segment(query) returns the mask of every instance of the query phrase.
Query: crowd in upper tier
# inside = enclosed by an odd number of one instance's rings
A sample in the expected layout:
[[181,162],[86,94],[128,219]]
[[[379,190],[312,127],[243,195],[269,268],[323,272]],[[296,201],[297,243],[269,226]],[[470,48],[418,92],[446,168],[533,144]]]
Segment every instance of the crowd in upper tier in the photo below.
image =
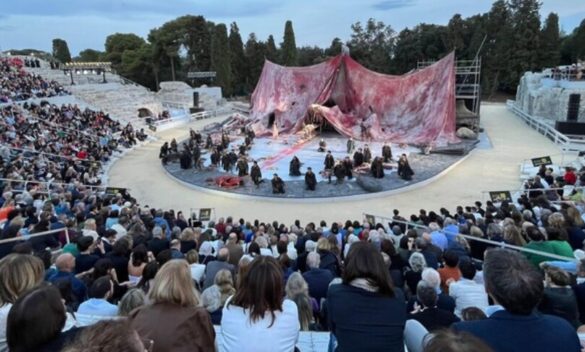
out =
[[62,95],[68,95],[71,94],[55,81],[47,81],[37,74],[27,72],[23,68],[24,62],[18,58],[0,58],[0,103],[6,103],[22,101],[32,98],[44,98]]

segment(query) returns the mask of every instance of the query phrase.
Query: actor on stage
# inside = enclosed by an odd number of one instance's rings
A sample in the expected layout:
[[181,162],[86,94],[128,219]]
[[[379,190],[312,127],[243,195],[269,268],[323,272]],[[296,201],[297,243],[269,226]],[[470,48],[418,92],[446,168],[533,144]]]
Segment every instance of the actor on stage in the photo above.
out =
[[346,172],[345,168],[343,165],[339,160],[335,165],[333,169],[333,174],[335,175],[336,179],[336,184],[342,184],[346,174]]
[[385,163],[390,162],[392,158],[392,151],[390,145],[389,145],[386,143],[385,142],[382,148],[382,156],[384,160]]
[[212,153],[210,157],[211,161],[211,163],[213,166],[217,166],[219,164],[221,157],[221,155],[218,149],[219,148],[214,147]]
[[325,152],[326,150],[327,145],[324,139],[321,139],[319,143],[318,153],[319,152]]
[[399,176],[403,179],[408,181],[411,180],[414,173],[409,164],[406,154],[402,154],[398,162],[398,168],[397,172]]
[[372,159],[372,156],[371,151],[368,145],[366,144],[363,151],[364,161],[366,163],[371,163]]
[[326,170],[332,170],[335,163],[335,161],[331,153],[331,151],[327,151],[327,154],[325,158],[324,165],[325,166],[324,169]]
[[261,170],[256,161],[255,162],[254,160],[253,165],[251,168],[250,175],[252,180],[258,189],[260,183],[262,182],[262,177]]
[[305,176],[305,182],[307,190],[314,191],[317,183],[316,179],[316,175],[313,172],[311,168],[312,167],[308,167]]
[[176,152],[174,153],[178,153],[178,146],[175,138],[173,138],[171,142],[170,147],[171,151]]
[[284,186],[284,181],[276,174],[275,173],[271,182],[272,184],[272,190],[274,194],[283,194],[285,193]]
[[358,148],[358,150],[354,153],[353,157],[354,165],[356,168],[362,165],[364,161],[364,156],[362,150],[362,148]]
[[221,158],[222,165],[225,172],[230,172],[232,168],[231,159],[230,155],[229,154],[224,152]]
[[237,160],[237,165],[236,167],[238,171],[238,176],[241,177],[248,175],[248,164],[245,157],[240,157],[238,161]]
[[371,165],[371,173],[374,178],[383,178],[384,176],[384,171],[382,159],[381,157],[375,157]]
[[213,147],[213,141],[211,135],[212,134],[208,134],[206,138],[206,140],[205,149],[209,149]]
[[167,163],[167,156],[169,152],[169,146],[168,142],[164,142],[160,149],[159,157],[162,161],[162,163],[166,165]]
[[301,166],[300,160],[295,156],[294,155],[290,163],[289,170],[289,175],[292,176],[301,176],[300,168]]
[[349,137],[351,138],[347,141],[347,154],[352,154],[355,148],[355,143],[353,139],[353,138]]
[[196,144],[195,144],[192,151],[193,155],[193,164],[196,169],[200,169],[200,165],[201,153],[199,146]]
[[343,164],[345,171],[346,177],[347,175],[348,180],[351,180],[353,177],[353,164],[349,156],[346,156],[344,160],[343,159]]

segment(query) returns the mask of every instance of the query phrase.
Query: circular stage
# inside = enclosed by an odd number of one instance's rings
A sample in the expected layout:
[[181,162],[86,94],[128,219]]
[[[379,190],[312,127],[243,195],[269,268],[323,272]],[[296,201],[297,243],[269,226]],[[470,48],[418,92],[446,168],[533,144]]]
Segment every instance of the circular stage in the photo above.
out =
[[[202,171],[194,168],[182,169],[178,160],[162,165],[166,173],[186,185],[202,190],[240,197],[268,197],[280,199],[313,199],[339,197],[356,197],[361,198],[396,193],[426,184],[436,178],[443,175],[464,159],[473,147],[474,142],[465,141],[440,153],[422,154],[419,148],[391,144],[394,160],[389,164],[395,164],[390,169],[386,168],[384,177],[380,179],[371,177],[369,170],[363,174],[353,173],[354,177],[350,181],[346,178],[339,184],[333,175],[330,184],[328,177],[322,173],[326,153],[317,151],[320,137],[324,139],[335,160],[341,160],[348,156],[346,143],[348,139],[336,134],[327,134],[307,141],[299,141],[292,136],[286,137],[282,136],[277,139],[267,138],[256,138],[247,154],[248,166],[252,167],[252,161],[256,160],[262,171],[263,181],[257,188],[249,176],[242,177],[243,185],[231,188],[220,187],[215,180],[222,176],[238,176],[235,166],[231,172],[226,172],[220,167],[212,167],[208,150],[201,149],[203,161]],[[406,154],[415,174],[412,180],[406,181],[397,176],[396,161],[401,154]],[[315,191],[306,190],[303,174],[310,166],[317,177],[317,185]],[[272,194],[271,179],[275,173],[285,181],[285,194]],[[297,156],[301,162],[301,176],[289,176],[289,164],[293,156]],[[373,157],[380,156],[383,143],[377,142],[367,142]],[[229,148],[236,147],[243,143],[243,136],[237,137],[233,136]],[[356,141],[356,149],[365,147],[366,143]],[[181,144],[178,150],[182,150]]]

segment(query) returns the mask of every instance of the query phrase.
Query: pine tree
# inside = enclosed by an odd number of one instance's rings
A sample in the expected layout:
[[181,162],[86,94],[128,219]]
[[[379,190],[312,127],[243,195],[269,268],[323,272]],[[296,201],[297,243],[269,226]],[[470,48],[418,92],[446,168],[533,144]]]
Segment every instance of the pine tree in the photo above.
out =
[[247,83],[251,90],[255,88],[263,68],[267,52],[267,46],[265,43],[257,41],[256,35],[254,33],[250,33],[249,37],[245,45],[245,53],[249,66]]
[[266,44],[266,59],[272,62],[276,63],[280,63],[278,49],[277,50],[275,43],[273,35],[269,35]]
[[547,18],[541,32],[540,41],[541,45],[540,56],[540,64],[542,68],[553,67],[559,64],[560,60],[560,49],[561,43],[559,25],[559,16],[555,13],[550,13]]
[[282,58],[282,64],[286,66],[294,66],[298,64],[297,59],[297,50],[293,28],[292,21],[288,20],[285,24],[283,43],[281,44]]
[[523,74],[528,71],[532,71],[540,69],[539,61],[540,37],[540,18],[539,14],[540,4],[539,0],[510,0],[509,6],[512,12],[513,37],[514,41],[514,50],[512,50],[510,57],[510,76],[513,87],[516,87]]
[[223,88],[223,96],[232,96],[232,76],[230,64],[230,54],[228,42],[227,28],[226,28],[225,24],[217,24],[214,28],[211,46],[211,64],[212,68],[216,73],[216,84]]
[[242,95],[246,93],[247,62],[244,51],[243,43],[236,22],[233,22],[230,26],[230,32],[228,40],[230,52],[230,60],[231,70],[233,77],[233,83],[234,93],[237,95]]
[[52,40],[52,54],[54,58],[63,63],[66,63],[71,62],[71,55],[68,46],[67,42],[65,40],[58,38]]

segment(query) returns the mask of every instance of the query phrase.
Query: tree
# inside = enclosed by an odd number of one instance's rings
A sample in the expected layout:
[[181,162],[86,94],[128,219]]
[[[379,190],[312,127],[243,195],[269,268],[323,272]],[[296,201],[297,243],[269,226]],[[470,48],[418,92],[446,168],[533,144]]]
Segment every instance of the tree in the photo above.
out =
[[96,62],[101,61],[105,53],[97,50],[91,49],[87,48],[89,49],[82,50],[79,54],[79,56],[75,58],[75,61],[84,62]]
[[449,51],[455,50],[457,59],[461,57],[466,47],[465,38],[465,22],[462,18],[460,14],[455,14],[448,23],[447,28],[446,46]]
[[211,65],[213,70],[216,71],[216,82],[223,90],[225,96],[232,96],[232,76],[230,64],[230,54],[228,42],[227,28],[224,23],[216,25],[213,33],[211,49]]
[[540,54],[540,66],[544,68],[557,66],[560,61],[560,53],[561,43],[559,25],[559,16],[555,13],[550,13],[547,18],[541,32],[540,38],[541,48],[539,52]]
[[514,47],[510,56],[510,78],[514,91],[521,77],[525,72],[540,69],[538,52],[540,48],[540,18],[539,14],[540,4],[538,0],[510,0],[509,5],[512,12],[512,19]]
[[71,55],[66,41],[62,39],[57,38],[52,40],[52,54],[54,58],[63,63],[66,63],[71,62]]
[[120,74],[142,85],[152,88],[157,88],[155,84],[159,83],[154,81],[153,70],[152,50],[151,45],[145,43],[140,48],[125,50],[122,55],[122,60],[120,66]]
[[391,26],[386,26],[382,21],[376,21],[371,17],[366,24],[365,29],[359,21],[351,26],[352,31],[351,38],[348,44],[351,50],[351,55],[364,66],[374,71],[386,73],[390,72],[391,68],[391,59],[394,51],[395,41],[395,33]]
[[513,29],[511,21],[512,14],[507,5],[505,0],[499,0],[494,2],[490,11],[487,16],[486,29],[488,36],[483,53],[483,57],[482,80],[483,90],[491,96],[498,90],[505,90],[509,91],[514,89],[514,84],[511,78],[510,72],[511,68],[510,63],[510,57],[514,48]]
[[443,26],[424,24],[420,24],[411,29],[406,29],[400,32],[397,38],[394,53],[394,58],[391,64],[392,73],[402,74],[416,68],[419,61],[432,61],[437,60],[446,55],[449,51],[443,40],[446,36],[447,29]]
[[277,50],[275,43],[273,35],[269,35],[266,44],[266,53],[265,55],[268,60],[275,63],[280,63],[278,49]]
[[324,61],[325,57],[324,50],[316,46],[311,47],[309,46],[305,46],[298,49],[298,66],[307,66],[316,64]]
[[116,34],[109,35],[106,39],[105,46],[106,52],[105,56],[108,61],[110,61],[115,69],[119,69],[120,65],[122,61],[122,57],[123,53],[127,50],[137,50],[142,47],[145,43],[144,39],[134,34],[130,33],[114,33]]
[[255,87],[261,74],[265,60],[267,52],[267,44],[257,40],[255,33],[250,33],[249,37],[245,45],[245,53],[249,66],[247,83],[251,90]]
[[325,50],[324,54],[329,57],[333,57],[340,54],[341,52],[342,47],[343,43],[340,38],[337,37],[333,39],[329,48]]
[[243,95],[247,92],[246,79],[248,75],[247,70],[247,62],[242,41],[237,24],[234,21],[230,26],[230,32],[228,40],[229,45],[231,70],[233,77],[233,84],[234,94],[239,95]]
[[292,21],[288,20],[285,24],[283,43],[281,44],[282,64],[286,66],[295,66],[298,64],[297,57],[297,50],[294,32],[293,30]]

